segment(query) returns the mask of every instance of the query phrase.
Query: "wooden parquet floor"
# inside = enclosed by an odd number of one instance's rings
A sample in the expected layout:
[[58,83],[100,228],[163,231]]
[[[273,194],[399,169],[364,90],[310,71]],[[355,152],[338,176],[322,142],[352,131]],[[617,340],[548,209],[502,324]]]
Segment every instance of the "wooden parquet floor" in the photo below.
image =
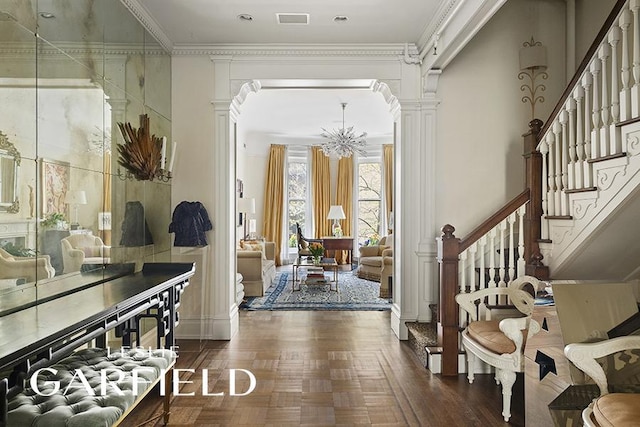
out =
[[[511,422],[507,425],[501,418],[501,390],[490,375],[477,375],[474,384],[468,384],[464,376],[444,377],[432,374],[424,368],[406,343],[398,341],[389,326],[389,312],[328,311],[240,311],[240,333],[230,341],[181,341],[177,367],[196,371],[180,373],[182,395],[193,391],[194,396],[173,396],[171,408],[170,426],[438,426],[524,426],[521,378],[515,383]],[[162,401],[157,393],[151,393],[124,422],[125,427],[138,425],[160,412]],[[256,378],[255,388],[249,395],[230,396],[230,374],[232,369],[250,371]],[[235,370],[236,393],[241,394],[250,389],[249,375]],[[224,393],[224,396],[202,396],[203,369],[207,369],[208,393]],[[158,421],[144,424],[148,426],[163,425]]]

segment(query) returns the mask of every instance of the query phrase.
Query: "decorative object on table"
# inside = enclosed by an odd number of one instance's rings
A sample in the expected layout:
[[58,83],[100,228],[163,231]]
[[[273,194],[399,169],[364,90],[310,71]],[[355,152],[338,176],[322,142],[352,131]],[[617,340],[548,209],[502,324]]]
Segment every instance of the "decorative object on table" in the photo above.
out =
[[342,237],[343,235],[342,229],[339,220],[346,219],[345,213],[341,205],[331,205],[327,218],[329,220],[333,220],[332,231],[334,237]]
[[311,254],[313,258],[314,264],[319,265],[321,262],[325,250],[322,244],[317,242],[311,242],[308,249]]
[[202,203],[198,201],[191,202],[187,201],[182,201],[176,207],[173,212],[172,221],[169,226],[169,233],[175,233],[174,242],[174,246],[185,246],[189,247],[204,246],[208,245],[205,232],[211,230],[212,226],[206,209]]
[[68,191],[64,202],[73,207],[73,221],[70,225],[72,230],[79,229],[78,214],[78,205],[87,205],[87,199],[85,190]]
[[153,239],[145,217],[144,208],[140,201],[131,201],[126,203],[124,219],[121,228],[122,233],[120,245],[127,247],[138,247],[153,244]]
[[328,156],[334,155],[339,158],[344,157],[350,157],[355,153],[364,154],[364,149],[366,145],[366,139],[367,134],[365,131],[357,137],[353,130],[353,126],[345,128],[344,114],[347,103],[341,103],[342,109],[342,128],[334,130],[330,132],[323,128],[322,137],[328,139],[322,145],[322,150],[325,155]]
[[365,246],[374,246],[378,245],[380,240],[380,236],[376,233],[375,233],[371,235],[368,240],[365,241]]
[[537,41],[532,37],[530,41],[524,42],[522,47],[519,52],[519,60],[521,72],[517,75],[519,80],[528,79],[528,82],[522,84],[520,90],[526,93],[522,98],[523,103],[530,103],[531,107],[531,119],[535,120],[535,104],[544,102],[544,96],[539,93],[546,91],[545,85],[541,83],[536,83],[538,79],[545,80],[549,77],[546,71],[547,63],[546,49],[541,42]]
[[143,113],[140,117],[140,127],[136,130],[129,122],[125,123],[118,122],[118,126],[124,139],[124,144],[117,144],[118,154],[119,152],[118,164],[125,168],[127,173],[123,176],[118,169],[118,176],[125,180],[130,176],[138,180],[149,180],[158,179],[162,181],[169,181],[172,177],[172,170],[176,153],[176,149],[177,143],[174,141],[172,145],[172,152],[168,169],[166,168],[166,159],[167,141],[166,137],[159,137],[150,134],[149,116]]
[[244,219],[239,221],[244,224],[244,239],[249,239],[248,228],[248,218],[249,214],[255,214],[255,198],[246,198],[242,197],[238,199],[238,211],[240,215],[244,214]]

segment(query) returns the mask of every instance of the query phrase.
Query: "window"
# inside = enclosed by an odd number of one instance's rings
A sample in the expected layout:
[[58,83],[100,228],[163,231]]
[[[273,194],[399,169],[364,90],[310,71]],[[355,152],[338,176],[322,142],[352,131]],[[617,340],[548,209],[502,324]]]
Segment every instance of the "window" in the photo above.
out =
[[289,238],[288,240],[289,252],[297,252],[297,246],[296,223],[298,223],[303,231],[306,229],[307,207],[308,182],[307,171],[308,169],[306,159],[302,159],[290,158],[287,167],[287,199],[288,221]]
[[381,163],[368,161],[358,164],[358,189],[357,212],[358,224],[357,222],[358,238],[359,244],[364,245],[368,244],[371,238],[378,235],[380,228],[380,217],[382,210],[382,178]]

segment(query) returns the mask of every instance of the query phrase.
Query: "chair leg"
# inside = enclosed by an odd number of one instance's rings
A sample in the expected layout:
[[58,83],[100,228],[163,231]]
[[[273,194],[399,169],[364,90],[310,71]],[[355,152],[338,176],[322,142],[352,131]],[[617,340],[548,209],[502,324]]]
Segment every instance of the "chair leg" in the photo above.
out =
[[497,375],[502,385],[503,403],[503,410],[502,414],[504,418],[505,422],[508,422],[511,415],[510,410],[511,403],[512,389],[516,379],[516,372],[502,369],[498,371]]
[[467,375],[468,381],[471,385],[472,384],[474,380],[475,355],[471,352],[465,349],[466,350],[467,364]]

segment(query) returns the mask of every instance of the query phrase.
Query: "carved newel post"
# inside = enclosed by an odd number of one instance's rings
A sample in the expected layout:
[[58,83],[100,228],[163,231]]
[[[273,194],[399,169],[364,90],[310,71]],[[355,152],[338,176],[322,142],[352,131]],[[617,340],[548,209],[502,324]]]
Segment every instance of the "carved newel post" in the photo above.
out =
[[439,343],[442,348],[442,368],[441,373],[444,377],[458,375],[458,340],[459,310],[455,298],[458,291],[458,268],[460,240],[454,236],[455,227],[447,223],[442,229],[442,235],[438,240],[438,259],[440,270],[440,292],[439,307],[440,313],[438,327],[438,337]]

